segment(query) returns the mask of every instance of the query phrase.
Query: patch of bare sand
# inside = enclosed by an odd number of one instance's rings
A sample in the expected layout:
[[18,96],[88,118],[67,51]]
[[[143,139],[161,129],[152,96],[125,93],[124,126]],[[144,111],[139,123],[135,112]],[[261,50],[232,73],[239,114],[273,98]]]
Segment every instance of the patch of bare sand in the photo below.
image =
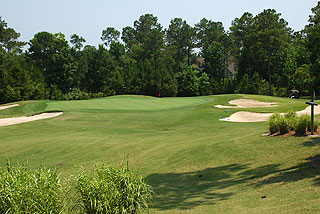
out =
[[277,103],[267,102],[262,102],[254,100],[248,99],[236,99],[238,100],[233,100],[228,103],[235,106],[214,105],[216,106],[214,107],[221,108],[248,108],[265,107],[274,107],[279,106],[275,104]]
[[248,112],[240,111],[242,112],[237,112],[233,114],[229,117],[227,118],[220,119],[220,121],[237,122],[261,122],[269,120],[267,119],[273,114],[271,113],[260,113]]
[[11,118],[4,118],[0,119],[0,127],[2,126],[6,126],[23,123],[39,120],[44,119],[55,117],[56,117],[63,114],[63,112],[52,112],[48,113],[43,113],[36,115],[27,117],[27,116]]
[[[272,114],[273,113],[263,113],[245,112],[236,112],[229,117],[227,118],[220,119],[220,121],[237,122],[260,122],[267,121]],[[311,115],[311,106],[308,106],[307,108],[301,111],[298,111],[297,114],[298,116],[305,115]],[[315,106],[314,113],[315,115],[319,115],[320,113],[320,106]]]
[[[297,114],[299,116],[307,114],[307,115],[311,115],[311,106],[308,106],[307,108],[301,111],[298,111]],[[320,106],[315,106],[314,109],[314,113],[315,115],[319,115],[320,113]]]
[[18,104],[14,104],[10,105],[0,106],[0,110],[4,110],[5,109],[15,107],[20,105]]

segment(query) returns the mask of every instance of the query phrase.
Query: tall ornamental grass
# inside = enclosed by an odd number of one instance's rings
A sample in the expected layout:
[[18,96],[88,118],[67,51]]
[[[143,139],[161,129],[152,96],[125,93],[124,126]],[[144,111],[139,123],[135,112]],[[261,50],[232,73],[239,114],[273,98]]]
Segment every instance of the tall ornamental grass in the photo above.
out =
[[[319,121],[315,120],[314,119],[313,130],[315,132],[316,132],[319,126]],[[309,119],[307,123],[307,131],[311,132],[311,120]]]
[[289,132],[291,128],[292,122],[291,116],[289,113],[289,116],[285,115],[282,115],[278,113],[275,113],[270,117],[268,121],[269,125],[269,130],[271,134],[273,134],[279,132],[281,133],[279,134],[285,134]]
[[81,196],[84,212],[88,214],[118,214],[127,213],[134,214],[148,207],[147,203],[151,198],[152,191],[150,186],[145,183],[137,174],[126,167],[118,169],[101,164],[101,165],[95,167],[89,175],[83,170],[80,171],[76,179],[76,186]]
[[274,113],[269,119],[268,121],[269,127],[269,131],[271,134],[278,133],[276,132],[280,131],[279,121],[281,117],[282,116],[278,113]]
[[296,113],[297,112],[291,111],[290,111],[284,115],[284,117],[287,121],[289,127],[288,127],[290,130],[291,131],[295,130],[296,124],[297,126],[297,121],[298,117]]
[[0,214],[45,214],[49,213],[51,214],[64,213],[63,201],[61,197],[61,185],[59,176],[56,171],[42,167],[35,170],[29,168],[25,165],[18,164],[15,166],[11,165],[9,161],[7,161],[7,168],[0,168]]
[[[311,131],[311,121],[310,116],[306,115],[303,115],[299,117],[296,116],[298,115],[294,112],[288,112],[288,113],[284,115],[280,115],[279,113],[276,113],[271,116],[268,121],[269,125],[269,132],[272,134],[279,132],[281,133],[279,134],[285,134],[293,130],[295,131],[296,135],[304,135],[308,132],[306,131]],[[316,119],[314,122],[314,131],[316,132],[319,126],[319,123]]]
[[297,123],[297,125],[295,131],[297,135],[305,135],[307,130],[308,124],[310,121],[310,116],[306,115],[302,115],[302,116],[298,118]]
[[290,130],[289,120],[283,116],[280,116],[278,122],[278,123],[280,134],[285,134],[289,132]]

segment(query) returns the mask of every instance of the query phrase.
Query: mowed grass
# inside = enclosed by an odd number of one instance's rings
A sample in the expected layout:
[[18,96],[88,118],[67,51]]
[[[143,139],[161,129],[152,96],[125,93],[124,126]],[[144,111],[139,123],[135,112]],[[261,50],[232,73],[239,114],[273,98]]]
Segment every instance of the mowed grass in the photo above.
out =
[[0,128],[0,152],[1,166],[5,166],[5,157],[13,161],[27,161],[32,168],[42,164],[48,167],[57,167],[65,178],[74,173],[77,166],[91,167],[100,160],[111,165],[120,165],[128,160],[129,166],[137,170],[152,186],[155,193],[149,213],[320,213],[320,167],[309,162],[320,154],[320,138],[300,137],[265,137],[261,135],[269,130],[267,122],[251,123],[238,123],[222,122],[218,120],[227,116],[240,109],[216,109],[215,104],[227,104],[232,99],[245,98],[278,103],[279,107],[246,109],[257,112],[286,112],[290,110],[300,111],[306,107],[305,100],[294,100],[285,98],[251,95],[220,95],[216,96],[185,98],[157,98],[142,96],[119,96],[81,101],[40,101],[20,102],[21,106],[0,111],[0,117],[18,116],[46,111],[64,111],[63,116]]

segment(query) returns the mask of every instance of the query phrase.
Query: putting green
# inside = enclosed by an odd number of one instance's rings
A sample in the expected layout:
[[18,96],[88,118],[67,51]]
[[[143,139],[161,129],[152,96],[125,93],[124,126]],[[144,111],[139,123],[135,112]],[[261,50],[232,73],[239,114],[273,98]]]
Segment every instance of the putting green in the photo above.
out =
[[48,102],[47,105],[46,110],[61,110],[65,111],[98,110],[106,110],[129,111],[153,111],[174,109],[192,106],[201,104],[207,102],[208,98],[203,97],[181,98],[159,98],[143,96],[113,96],[115,97],[110,97],[98,99],[86,100],[74,101],[70,101]]

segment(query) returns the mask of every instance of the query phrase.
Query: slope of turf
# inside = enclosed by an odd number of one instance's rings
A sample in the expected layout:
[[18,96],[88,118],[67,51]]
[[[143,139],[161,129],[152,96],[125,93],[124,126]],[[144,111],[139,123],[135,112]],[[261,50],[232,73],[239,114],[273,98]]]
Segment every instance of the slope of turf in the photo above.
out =
[[65,111],[85,111],[89,110],[94,111],[104,110],[127,111],[148,111],[167,110],[171,109],[184,108],[189,106],[198,105],[202,103],[205,103],[207,99],[204,97],[182,98],[178,99],[174,98],[163,98],[161,99],[152,97],[142,96],[117,96],[115,97],[110,97],[99,99],[95,99],[88,101],[89,100],[73,101],[51,102],[46,109],[49,110],[61,109],[61,108]]
[[[19,107],[0,111],[0,118],[43,111],[57,110],[64,111],[64,115],[54,118],[0,128],[0,159],[8,157],[12,161],[28,161],[30,166],[37,167],[40,163],[50,167],[57,167],[65,177],[74,172],[74,165],[90,167],[99,160],[117,165],[126,160],[146,178],[153,187],[155,194],[150,213],[317,213],[320,200],[320,171],[318,166],[309,163],[319,154],[320,139],[304,137],[265,137],[261,135],[267,131],[267,123],[232,123],[219,121],[220,118],[227,117],[238,109],[219,109],[212,107],[217,104],[226,104],[231,100],[239,98],[248,98],[271,102],[278,102],[279,107],[249,109],[258,112],[285,112],[291,110],[301,110],[305,108],[304,100],[294,100],[273,97],[246,95],[221,95],[217,96],[186,98],[157,98],[141,96],[118,96],[100,99],[80,101],[41,101],[25,102]],[[5,160],[0,165],[4,166]]]
[[45,111],[46,106],[47,106],[46,101],[27,101],[25,102],[21,102],[20,101],[19,106],[6,109],[2,110],[0,110],[0,118],[14,117],[21,116],[30,116]]

